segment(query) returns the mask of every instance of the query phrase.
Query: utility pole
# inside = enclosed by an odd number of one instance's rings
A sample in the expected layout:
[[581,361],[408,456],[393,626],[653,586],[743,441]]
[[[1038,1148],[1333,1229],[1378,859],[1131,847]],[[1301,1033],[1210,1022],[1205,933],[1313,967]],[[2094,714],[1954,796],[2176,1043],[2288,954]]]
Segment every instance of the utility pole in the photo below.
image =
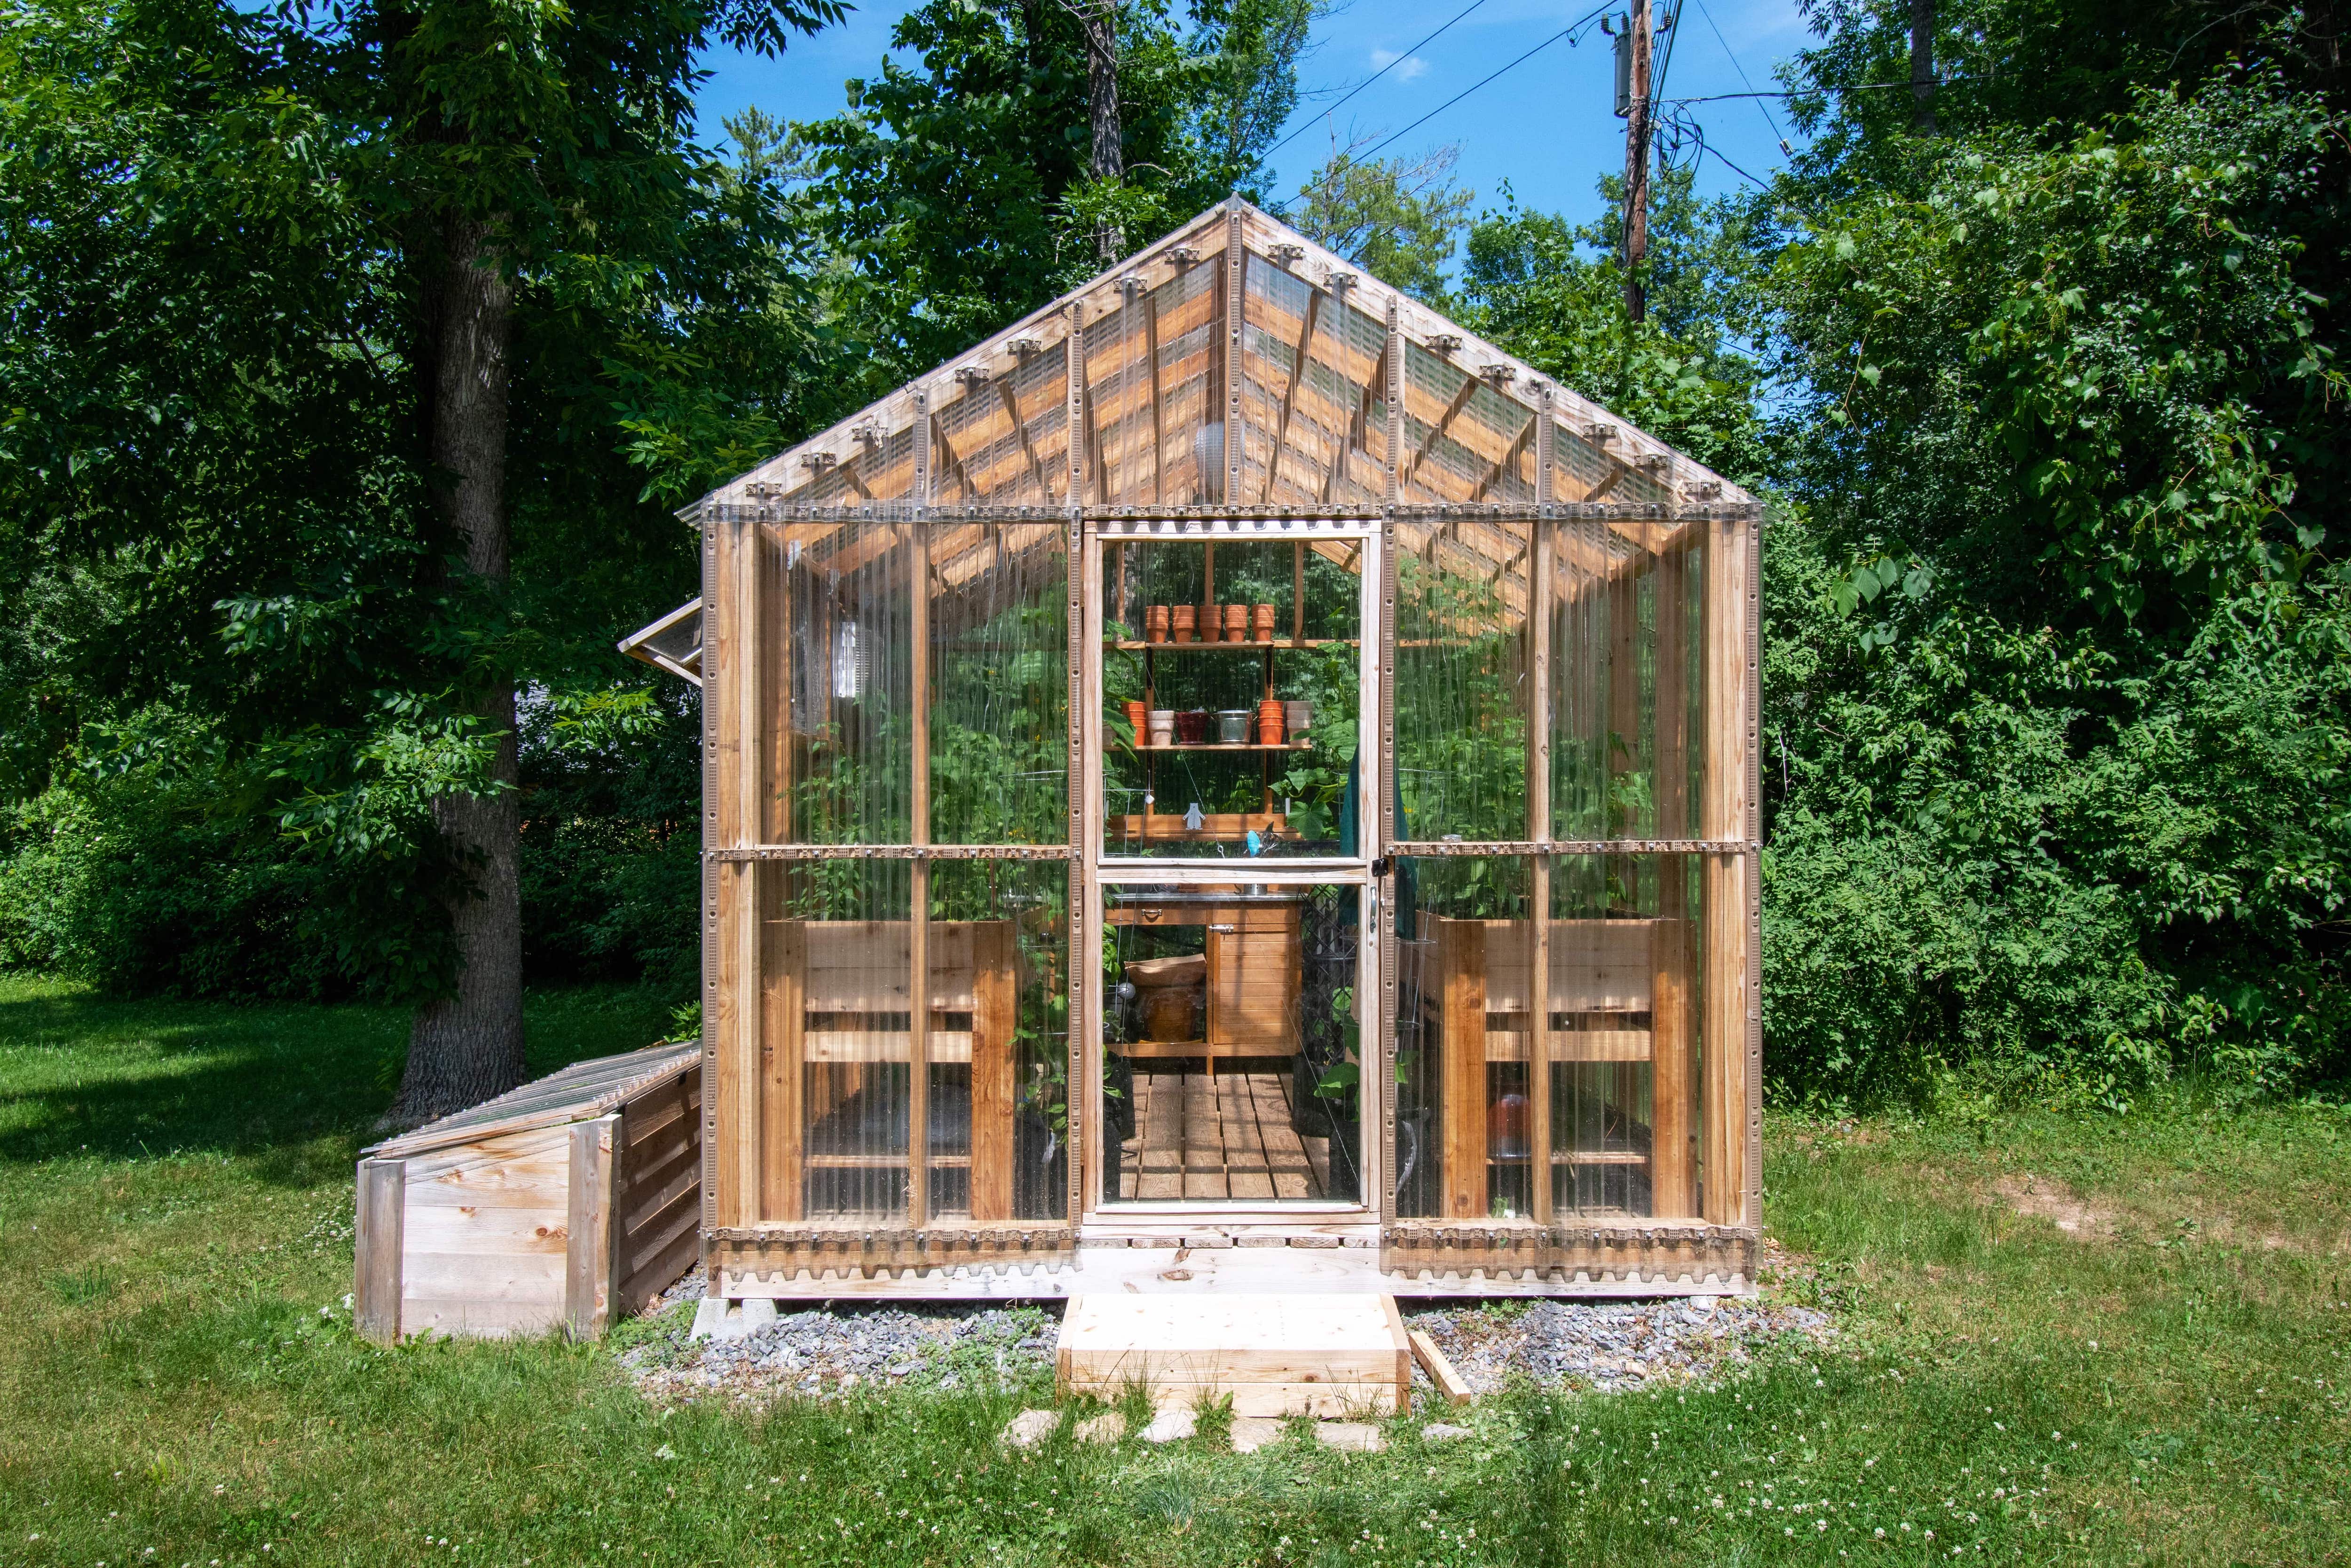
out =
[[1914,131],[1923,137],[1936,134],[1933,37],[1935,27],[1935,0],[1910,0],[1911,82],[1914,98]]
[[1632,0],[1625,33],[1620,36],[1618,47],[1629,59],[1624,96],[1627,121],[1624,230],[1625,298],[1628,319],[1636,324],[1646,319],[1646,297],[1638,271],[1646,260],[1647,245],[1648,159],[1652,110],[1653,30],[1649,0]]

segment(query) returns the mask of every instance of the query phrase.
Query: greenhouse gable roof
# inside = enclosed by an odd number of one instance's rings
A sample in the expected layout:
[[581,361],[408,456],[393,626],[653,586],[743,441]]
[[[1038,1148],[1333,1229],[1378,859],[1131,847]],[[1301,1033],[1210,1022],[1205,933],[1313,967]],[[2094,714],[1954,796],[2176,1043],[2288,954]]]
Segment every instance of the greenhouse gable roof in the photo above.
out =
[[[1119,508],[1270,507],[1289,510],[1377,510],[1386,504],[1388,322],[1395,321],[1402,393],[1395,503],[1405,507],[1604,503],[1645,509],[1752,503],[1753,497],[1688,458],[1235,197],[946,364],[714,490],[698,507],[782,502],[796,510],[924,503],[940,511],[1067,507],[1072,482],[1069,434],[1073,420],[1084,433],[1076,482],[1084,504]],[[1543,446],[1552,455],[1548,496],[1539,494],[1536,464]],[[1069,395],[1072,364],[1081,369],[1079,396]],[[1239,434],[1228,453],[1225,413]],[[1552,439],[1540,439],[1547,405]],[[1224,340],[1235,315],[1238,342]]]

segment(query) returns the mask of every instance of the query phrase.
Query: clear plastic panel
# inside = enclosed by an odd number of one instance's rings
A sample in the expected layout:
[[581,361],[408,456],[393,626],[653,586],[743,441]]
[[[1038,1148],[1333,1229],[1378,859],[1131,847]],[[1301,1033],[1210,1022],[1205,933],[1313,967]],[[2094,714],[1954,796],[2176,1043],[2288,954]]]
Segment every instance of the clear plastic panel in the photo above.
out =
[[1588,502],[1640,507],[1670,504],[1674,499],[1672,486],[1661,472],[1652,473],[1643,468],[1628,449],[1625,430],[1606,422],[1577,423],[1563,421],[1558,424],[1554,454],[1554,500],[1564,503]]
[[1018,355],[1014,368],[996,375],[959,374],[960,394],[935,411],[933,453],[933,493],[936,505],[1040,506],[1055,504],[1067,491],[1066,352],[1057,345]]
[[1255,487],[1243,498],[1256,504],[1324,505],[1377,501],[1377,486],[1352,482],[1343,453],[1364,447],[1372,421],[1384,422],[1378,367],[1384,335],[1382,325],[1344,306],[1342,294],[1260,259],[1252,259],[1246,305],[1250,329],[1245,338]]
[[1606,856],[1556,856],[1552,873],[1550,1034],[1553,1212],[1584,1218],[1683,1218],[1698,1214],[1697,1166],[1699,1152],[1702,880],[1696,855]]
[[770,1213],[815,1221],[904,1218],[912,1177],[908,1160],[910,1113],[911,867],[906,861],[861,858],[779,865],[778,911],[768,930],[767,1031],[780,1079],[767,1088],[768,1117],[778,1155],[767,1161],[770,1180],[796,1189],[770,1194]]
[[902,499],[912,490],[914,434],[908,428],[887,432],[868,426],[847,460],[808,465],[799,476],[803,482],[787,497],[797,503],[817,506],[857,506],[866,502]]
[[1090,497],[1097,505],[1147,506],[1155,496],[1153,378],[1154,310],[1148,292],[1136,287],[1126,292],[1127,303],[1087,323],[1085,329],[1086,389],[1092,442]]
[[1223,372],[1220,336],[1222,266],[1206,261],[1190,266],[1149,294],[1149,330],[1158,348],[1158,455],[1155,497],[1134,504],[1199,505],[1217,499],[1222,486],[1222,419],[1218,408]]
[[[1359,647],[1361,545],[1355,541],[1205,544],[1138,540],[1107,545],[1104,551],[1103,758],[1104,851],[1111,857],[1249,859],[1253,857],[1356,856],[1357,845],[1342,840],[1361,734]],[[1247,617],[1238,641],[1226,636],[1228,606]],[[1213,609],[1217,629],[1214,641],[1203,634]],[[1151,714],[1165,718],[1155,733]]]
[[1702,528],[1664,521],[1578,519],[1553,524],[1552,779],[1553,837],[1563,840],[1679,839],[1697,836],[1697,802],[1702,799],[1705,545]]
[[1361,1018],[1367,1002],[1356,987],[1361,924],[1361,891],[1351,886],[1237,884],[1207,887],[1105,888],[1102,1201],[1264,1204],[1361,1198]]
[[1525,657],[1526,584],[1532,523],[1405,518],[1397,523],[1395,725],[1400,840],[1524,841],[1529,838]]
[[1405,361],[1411,379],[1401,496],[1407,502],[1449,504],[1532,503],[1537,413],[1467,371],[1412,344]]
[[1506,1028],[1513,1002],[1523,1012],[1532,935],[1530,863],[1520,856],[1404,857],[1396,865],[1398,944],[1396,1176],[1397,1213],[1404,1218],[1470,1220],[1523,1216],[1531,1205],[1529,1075],[1522,1034]]
[[934,862],[930,867],[930,923],[927,936],[933,1030],[929,1039],[932,1215],[979,1224],[1065,1218],[1068,1194],[1067,1077],[1069,868],[1065,862],[979,860]]
[[1056,843],[1068,841],[1067,533],[1059,523],[939,523],[932,526],[932,695],[930,747],[931,842],[953,844]]
[[781,631],[774,654],[783,664],[775,688],[788,693],[789,722],[776,734],[767,765],[770,787],[782,803],[779,842],[893,843],[908,841],[912,769],[911,622],[915,532],[908,524],[858,522],[787,524],[761,612]]

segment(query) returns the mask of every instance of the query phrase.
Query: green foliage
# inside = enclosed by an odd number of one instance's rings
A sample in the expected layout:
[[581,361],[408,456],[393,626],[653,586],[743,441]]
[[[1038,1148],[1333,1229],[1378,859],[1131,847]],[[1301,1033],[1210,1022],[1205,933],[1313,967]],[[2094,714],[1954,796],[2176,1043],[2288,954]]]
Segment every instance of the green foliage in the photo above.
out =
[[[1729,200],[1703,204],[1692,198],[1687,172],[1669,172],[1657,182],[1659,200],[1652,218],[1652,257],[1644,270],[1651,309],[1645,322],[1632,323],[1623,306],[1624,274],[1614,253],[1616,219],[1577,228],[1559,215],[1529,213],[1512,204],[1484,214],[1471,228],[1455,308],[1462,322],[1557,380],[1732,479],[1751,484],[1769,470],[1756,401],[1759,375],[1753,361],[1738,350],[1730,316],[1740,312],[1753,221]],[[1601,181],[1600,194],[1613,214],[1622,180]]]
[[1296,98],[1295,66],[1313,0],[1204,0],[1181,17],[1162,0],[1119,8],[1120,105],[1125,178],[1103,183],[1091,176],[1087,63],[1081,25],[1069,9],[1047,0],[994,4],[931,0],[899,19],[879,76],[851,80],[843,114],[795,127],[793,147],[808,178],[791,206],[796,221],[822,246],[825,322],[837,357],[831,406],[842,414],[934,367],[1099,270],[1095,228],[1107,222],[1139,245],[1251,183],[1261,154]]
[[[511,685],[561,716],[524,739],[526,794],[541,760],[573,750],[531,821],[534,965],[685,974],[691,900],[652,918],[692,882],[671,830],[695,820],[693,771],[632,770],[631,747],[692,747],[696,716],[612,652],[612,638],[691,594],[693,545],[664,509],[795,431],[815,335],[774,151],[748,133],[738,163],[722,166],[689,139],[693,57],[716,39],[768,47],[839,10],[795,4],[242,9],[57,0],[13,7],[0,58],[0,245],[12,329],[0,338],[0,579],[13,614],[0,650],[0,788],[24,814],[5,848],[14,885],[47,888],[11,927],[10,954],[136,986],[430,994],[450,977],[441,894],[471,873],[439,850],[428,801],[493,779],[502,737],[474,718],[480,690]],[[447,222],[492,218],[517,296],[507,455],[513,570],[503,585],[451,570],[454,547],[430,502],[428,309]],[[207,914],[251,915],[244,955]]]
[[1771,1069],[1784,1092],[1834,1098],[1930,1094],[1954,1076],[2001,1095],[2080,1096],[2119,1106],[2172,1071],[2190,1067],[2256,1093],[2343,1071],[2351,1010],[2340,928],[2351,881],[2346,761],[2351,755],[2351,625],[2328,513],[2345,389],[2331,336],[2304,280],[2301,232],[2341,189],[2331,114],[2259,76],[2195,95],[2142,94],[2129,117],[2053,143],[1992,130],[1907,162],[1902,188],[1866,187],[1813,214],[1775,262],[1782,373],[1809,392],[1784,422],[1801,507],[1767,533],[1765,1001]]
[[1458,187],[1451,179],[1458,148],[1445,146],[1416,158],[1360,158],[1353,147],[1335,151],[1283,213],[1297,229],[1394,287],[1434,304],[1444,299],[1444,272],[1457,247],[1462,223],[1476,193]]

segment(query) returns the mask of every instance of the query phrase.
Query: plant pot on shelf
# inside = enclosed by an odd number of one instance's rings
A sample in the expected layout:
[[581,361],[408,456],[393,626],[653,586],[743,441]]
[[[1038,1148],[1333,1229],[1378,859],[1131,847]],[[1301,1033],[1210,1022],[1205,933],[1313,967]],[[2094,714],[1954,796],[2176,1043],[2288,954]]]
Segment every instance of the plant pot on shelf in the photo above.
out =
[[1266,746],[1280,746],[1284,744],[1284,720],[1283,705],[1277,699],[1266,699],[1260,702],[1257,710],[1256,726],[1259,744]]
[[1183,745],[1207,745],[1209,731],[1210,715],[1206,709],[1180,710],[1174,715],[1174,726],[1176,743]]
[[1282,703],[1284,724],[1290,738],[1303,737],[1311,727],[1311,703],[1308,701],[1291,700]]
[[1148,745],[1156,747],[1172,747],[1175,743],[1175,714],[1173,710],[1150,710],[1146,716],[1148,730]]
[[1204,603],[1196,607],[1196,621],[1199,640],[1204,643],[1215,643],[1221,640],[1221,606],[1214,603]]
[[1216,711],[1216,741],[1221,745],[1244,745],[1249,744],[1251,716],[1249,710],[1243,709]]
[[1251,612],[1254,639],[1260,642],[1273,641],[1275,622],[1273,604],[1266,603],[1254,606]]
[[1153,643],[1165,643],[1168,639],[1170,624],[1169,606],[1162,604],[1146,606],[1145,623],[1146,642]]
[[1245,604],[1228,604],[1223,607],[1224,637],[1227,642],[1242,643],[1249,641],[1249,607]]
[[1135,744],[1139,746],[1146,743],[1148,722],[1145,704],[1140,701],[1128,701],[1123,704],[1124,713]]
[[1170,641],[1179,644],[1190,643],[1195,640],[1196,608],[1191,605],[1176,605],[1170,608]]

